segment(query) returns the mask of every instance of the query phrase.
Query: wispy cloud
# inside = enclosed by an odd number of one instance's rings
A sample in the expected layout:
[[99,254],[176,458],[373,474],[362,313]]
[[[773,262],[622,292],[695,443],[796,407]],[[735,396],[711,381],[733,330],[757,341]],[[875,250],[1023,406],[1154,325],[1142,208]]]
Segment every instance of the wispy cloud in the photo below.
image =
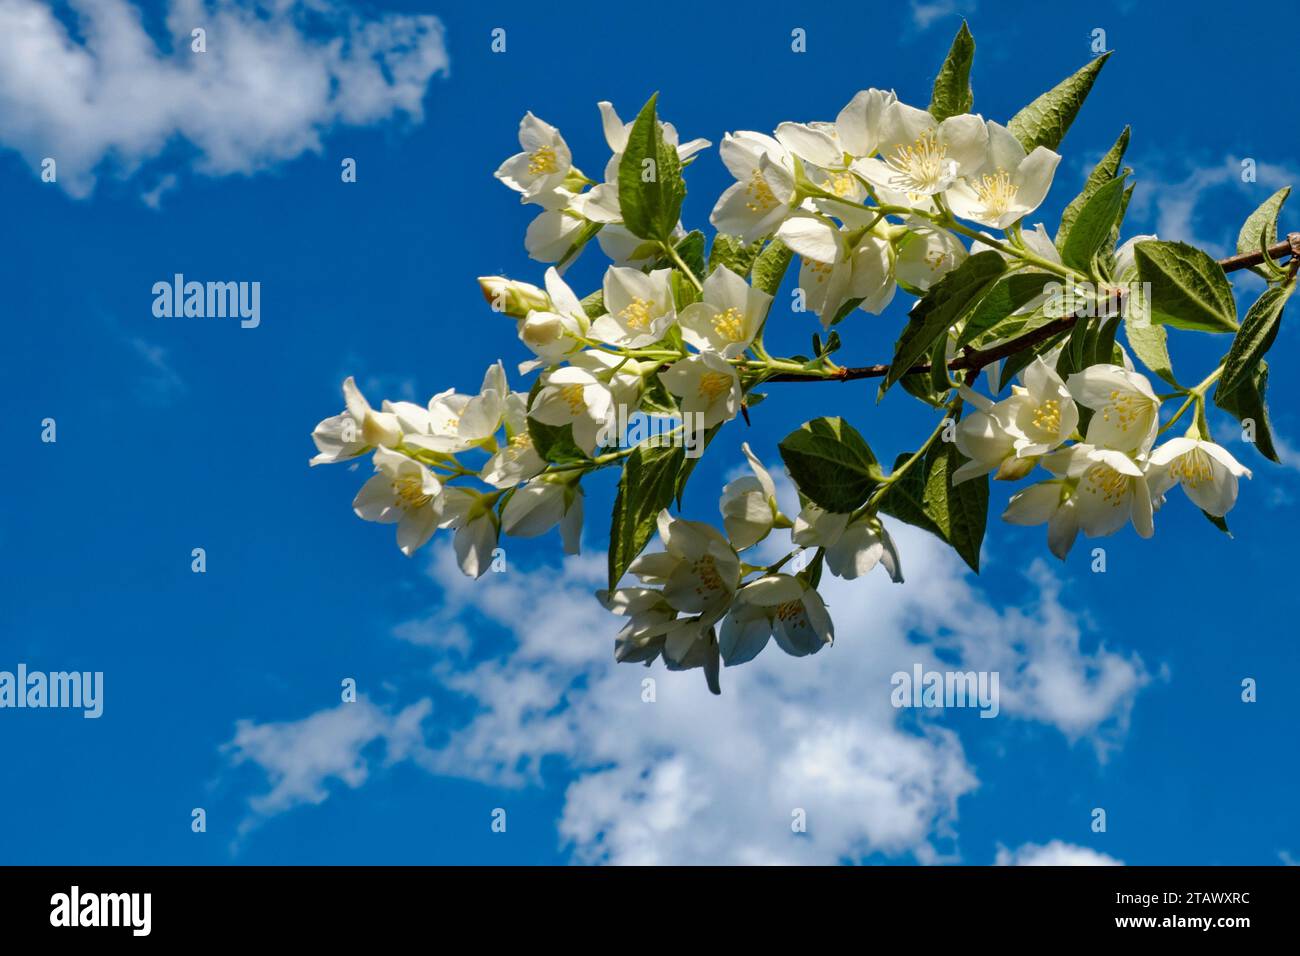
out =
[[909,7],[913,25],[920,31],[924,31],[938,21],[954,15],[968,15],[974,12],[977,6],[976,0],[909,0]]
[[[856,582],[822,582],[837,628],[836,645],[811,658],[793,660],[772,649],[748,665],[723,671],[724,696],[709,695],[700,674],[614,664],[610,645],[618,623],[591,598],[605,574],[603,554],[571,558],[561,567],[518,568],[472,581],[462,577],[447,546],[433,550],[429,573],[443,595],[439,607],[397,627],[396,636],[429,649],[436,681],[468,702],[472,715],[436,748],[411,747],[407,754],[428,771],[508,788],[541,785],[543,761],[559,758],[575,775],[566,792],[558,833],[579,861],[629,863],[823,863],[880,853],[934,863],[957,858],[958,803],[979,785],[958,735],[931,712],[904,714],[890,704],[891,675],[919,663],[927,669],[948,669],[955,656],[964,669],[998,669],[1002,675],[1002,718],[976,722],[976,733],[996,734],[1006,720],[1018,718],[1052,724],[1072,739],[1091,738],[1102,752],[1118,743],[1134,698],[1148,678],[1140,660],[1102,648],[1082,650],[1080,625],[1059,603],[1059,586],[1043,566],[1029,567],[1031,598],[1022,608],[997,609],[969,581],[969,575],[941,543],[909,527],[896,529],[910,581],[899,587],[878,574]],[[473,655],[473,636],[505,631],[515,644],[508,655]],[[340,758],[306,768],[353,767],[354,737],[347,737]],[[297,734],[283,723],[275,730],[243,725],[243,738]],[[319,794],[307,776],[289,791]],[[807,832],[793,832],[796,816],[807,818]],[[265,749],[273,755],[290,749],[288,743]],[[288,803],[270,799],[263,812]]]
[[[1161,239],[1189,242],[1220,257],[1230,252],[1240,224],[1257,205],[1282,186],[1300,183],[1300,170],[1282,164],[1256,163],[1253,182],[1243,181],[1242,157],[1227,154],[1221,162],[1193,165],[1187,163],[1145,162],[1138,166],[1139,173],[1129,216],[1132,221],[1145,222]],[[1241,214],[1234,223],[1206,222],[1202,217],[1209,198],[1220,190],[1231,190],[1240,197]]]
[[362,696],[350,703],[345,702],[297,721],[264,723],[242,720],[236,724],[235,737],[222,747],[232,765],[252,764],[258,767],[270,785],[268,791],[253,794],[248,801],[250,813],[239,826],[241,837],[267,817],[298,806],[323,803],[329,796],[329,783],[333,780],[355,790],[364,784],[370,776],[371,761],[363,751],[379,741],[385,746],[384,766],[422,755],[424,748],[421,724],[433,709],[429,699],[421,699],[394,714]]
[[1123,866],[1123,862],[1108,855],[1088,848],[1055,840],[1043,845],[1027,843],[1014,850],[999,845],[994,865],[1003,866]]
[[[365,15],[342,0],[168,0],[163,38],[147,32],[139,9],[125,0],[73,0],[55,7],[39,0],[0,1],[0,144],[17,150],[35,170],[47,156],[57,161],[58,183],[74,196],[87,196],[102,173],[126,177],[179,142],[186,144],[189,164],[204,175],[248,174],[320,149],[323,135],[333,127],[367,125],[402,116],[419,121],[429,80],[449,66],[440,22],[430,15]],[[206,30],[206,52],[193,52],[191,33]]]

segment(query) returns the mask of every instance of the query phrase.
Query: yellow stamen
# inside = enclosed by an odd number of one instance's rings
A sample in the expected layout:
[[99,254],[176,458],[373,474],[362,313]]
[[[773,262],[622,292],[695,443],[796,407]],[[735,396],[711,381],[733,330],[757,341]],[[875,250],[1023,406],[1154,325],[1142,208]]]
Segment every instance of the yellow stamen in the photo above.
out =
[[946,157],[947,147],[938,141],[937,131],[930,130],[921,134],[912,145],[898,145],[892,157],[886,159],[886,164],[898,174],[897,183],[905,192],[910,187],[931,191],[940,185],[949,166]]
[[554,149],[550,146],[542,146],[530,154],[528,168],[529,175],[536,176],[553,174],[559,170],[558,158]]
[[743,337],[743,315],[738,309],[731,307],[715,315],[712,321],[713,328],[719,336],[733,342],[741,342]]
[[730,390],[733,378],[726,373],[711,371],[705,373],[700,377],[697,390],[699,396],[706,399],[711,403],[724,393]]
[[993,217],[1000,217],[1010,209],[1018,192],[1018,187],[1012,183],[1010,175],[1003,169],[999,168],[992,174],[985,174],[970,184],[984,206],[986,214]]
[[640,330],[648,328],[652,320],[651,307],[652,303],[640,298],[635,298],[620,314],[629,329]]

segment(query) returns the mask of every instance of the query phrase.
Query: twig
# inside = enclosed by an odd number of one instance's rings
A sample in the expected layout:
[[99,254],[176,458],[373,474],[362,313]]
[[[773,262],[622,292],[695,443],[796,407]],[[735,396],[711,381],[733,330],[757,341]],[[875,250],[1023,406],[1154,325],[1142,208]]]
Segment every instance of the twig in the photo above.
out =
[[[963,354],[948,363],[949,369],[978,372],[988,365],[1035,345],[1071,328],[1079,316],[1064,316],[992,348],[981,350],[967,348]],[[771,382],[847,381],[883,377],[889,372],[890,365],[886,363],[859,367],[842,367],[834,374],[829,376],[791,372],[778,374],[765,379]],[[1293,269],[1300,260],[1300,233],[1290,233],[1286,240],[1269,247],[1267,253],[1274,259],[1287,255],[1291,256]],[[1226,273],[1251,267],[1263,261],[1263,250],[1229,257],[1217,261]],[[930,371],[930,362],[912,366],[905,374],[924,374]]]

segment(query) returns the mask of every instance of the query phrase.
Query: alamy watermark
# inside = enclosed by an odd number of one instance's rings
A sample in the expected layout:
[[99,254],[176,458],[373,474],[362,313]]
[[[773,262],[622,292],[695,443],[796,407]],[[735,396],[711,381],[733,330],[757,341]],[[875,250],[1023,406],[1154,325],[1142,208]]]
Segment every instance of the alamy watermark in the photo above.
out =
[[891,702],[895,708],[979,708],[981,718],[994,718],[1000,711],[999,696],[999,672],[981,671],[953,672],[925,671],[920,663],[915,663],[912,672],[898,671],[891,676]]
[[159,318],[185,317],[200,318],[239,318],[241,328],[256,328],[260,323],[260,281],[201,282],[185,280],[183,274],[176,273],[171,282],[161,281],[154,283],[152,290],[154,296],[153,315]]
[[25,663],[18,663],[16,672],[0,671],[0,708],[58,708],[81,709],[85,719],[98,719],[103,713],[103,672],[53,672],[29,671]]
[[685,448],[685,458],[698,458],[703,454],[706,431],[704,412],[683,412],[679,414],[646,414],[636,410],[629,414],[627,405],[619,404],[611,409],[596,436],[598,447],[630,448],[652,438],[660,445]]

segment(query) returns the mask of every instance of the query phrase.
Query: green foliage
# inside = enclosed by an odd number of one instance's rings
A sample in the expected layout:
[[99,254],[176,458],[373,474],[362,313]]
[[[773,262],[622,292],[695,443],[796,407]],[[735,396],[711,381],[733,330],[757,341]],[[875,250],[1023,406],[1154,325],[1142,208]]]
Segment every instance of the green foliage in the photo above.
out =
[[830,512],[848,513],[861,506],[882,478],[878,463],[870,447],[858,432],[840,418],[815,418],[784,438],[779,446],[781,456],[799,490],[817,505]]
[[1125,183],[1122,178],[1114,178],[1104,183],[1093,191],[1080,208],[1076,219],[1065,234],[1064,242],[1060,243],[1061,256],[1065,265],[1082,270],[1089,270],[1094,256],[1101,251],[1111,236],[1119,217],[1124,195]]
[[[973,571],[979,572],[979,555],[987,520],[989,488],[987,475],[974,478],[954,486],[950,476],[964,461],[953,442],[936,441],[931,444],[922,461],[916,463],[881,496],[880,511],[934,534],[952,546]],[[901,455],[895,463],[895,471],[911,456]]]
[[1231,391],[1225,391],[1221,384],[1216,388],[1213,398],[1215,404],[1236,417],[1245,427],[1249,422],[1254,428],[1254,443],[1262,455],[1274,462],[1281,462],[1273,440],[1266,401],[1266,393],[1268,378],[1268,363],[1261,359],[1248,378]]
[[1056,150],[1077,115],[1097,76],[1111,54],[1107,52],[1094,59],[1078,71],[1019,111],[1008,123],[1008,129],[1020,142],[1027,152],[1040,145]]
[[975,43],[964,20],[953,41],[949,52],[934,81],[929,111],[938,122],[952,116],[971,112],[973,105],[973,95],[969,80],[971,67],[975,50]]
[[684,447],[652,444],[648,442],[637,446],[625,461],[612,514],[608,560],[609,587],[614,588],[632,562],[643,549],[655,531],[657,515],[672,502],[685,455]]
[[588,456],[575,444],[571,424],[555,426],[542,423],[529,416],[527,420],[528,431],[535,450],[542,459],[549,462],[570,462],[587,460]]
[[685,185],[680,172],[681,165],[675,148],[665,142],[657,116],[655,93],[645,105],[634,122],[619,168],[618,176],[620,209],[625,227],[634,235],[648,240],[669,241],[678,222],[685,193]]
[[1136,244],[1135,251],[1139,280],[1150,285],[1149,315],[1153,322],[1185,329],[1213,332],[1236,331],[1236,306],[1231,287],[1223,270],[1216,261],[1200,250],[1184,243],[1151,240]]
[[1293,283],[1267,288],[1248,311],[1225,359],[1219,387],[1226,393],[1232,392],[1250,378],[1259,362],[1268,351],[1276,337],[1283,309],[1294,289]]
[[1006,262],[999,253],[991,250],[970,257],[940,280],[912,309],[908,323],[896,344],[889,371],[879,389],[878,399],[933,347],[935,342],[976,306],[1006,269]]
[[[1236,248],[1237,254],[1245,254],[1263,250],[1277,242],[1277,224],[1281,209],[1290,194],[1291,187],[1287,186],[1280,189],[1262,203],[1246,220],[1239,233]],[[1265,274],[1261,269],[1255,267],[1254,272]]]
[[1123,176],[1119,169],[1130,139],[1130,128],[1126,126],[1113,146],[1091,171],[1080,194],[1069,203],[1063,212],[1055,241],[1058,251],[1063,249],[1072,227],[1086,203],[1097,191],[1110,182]]

